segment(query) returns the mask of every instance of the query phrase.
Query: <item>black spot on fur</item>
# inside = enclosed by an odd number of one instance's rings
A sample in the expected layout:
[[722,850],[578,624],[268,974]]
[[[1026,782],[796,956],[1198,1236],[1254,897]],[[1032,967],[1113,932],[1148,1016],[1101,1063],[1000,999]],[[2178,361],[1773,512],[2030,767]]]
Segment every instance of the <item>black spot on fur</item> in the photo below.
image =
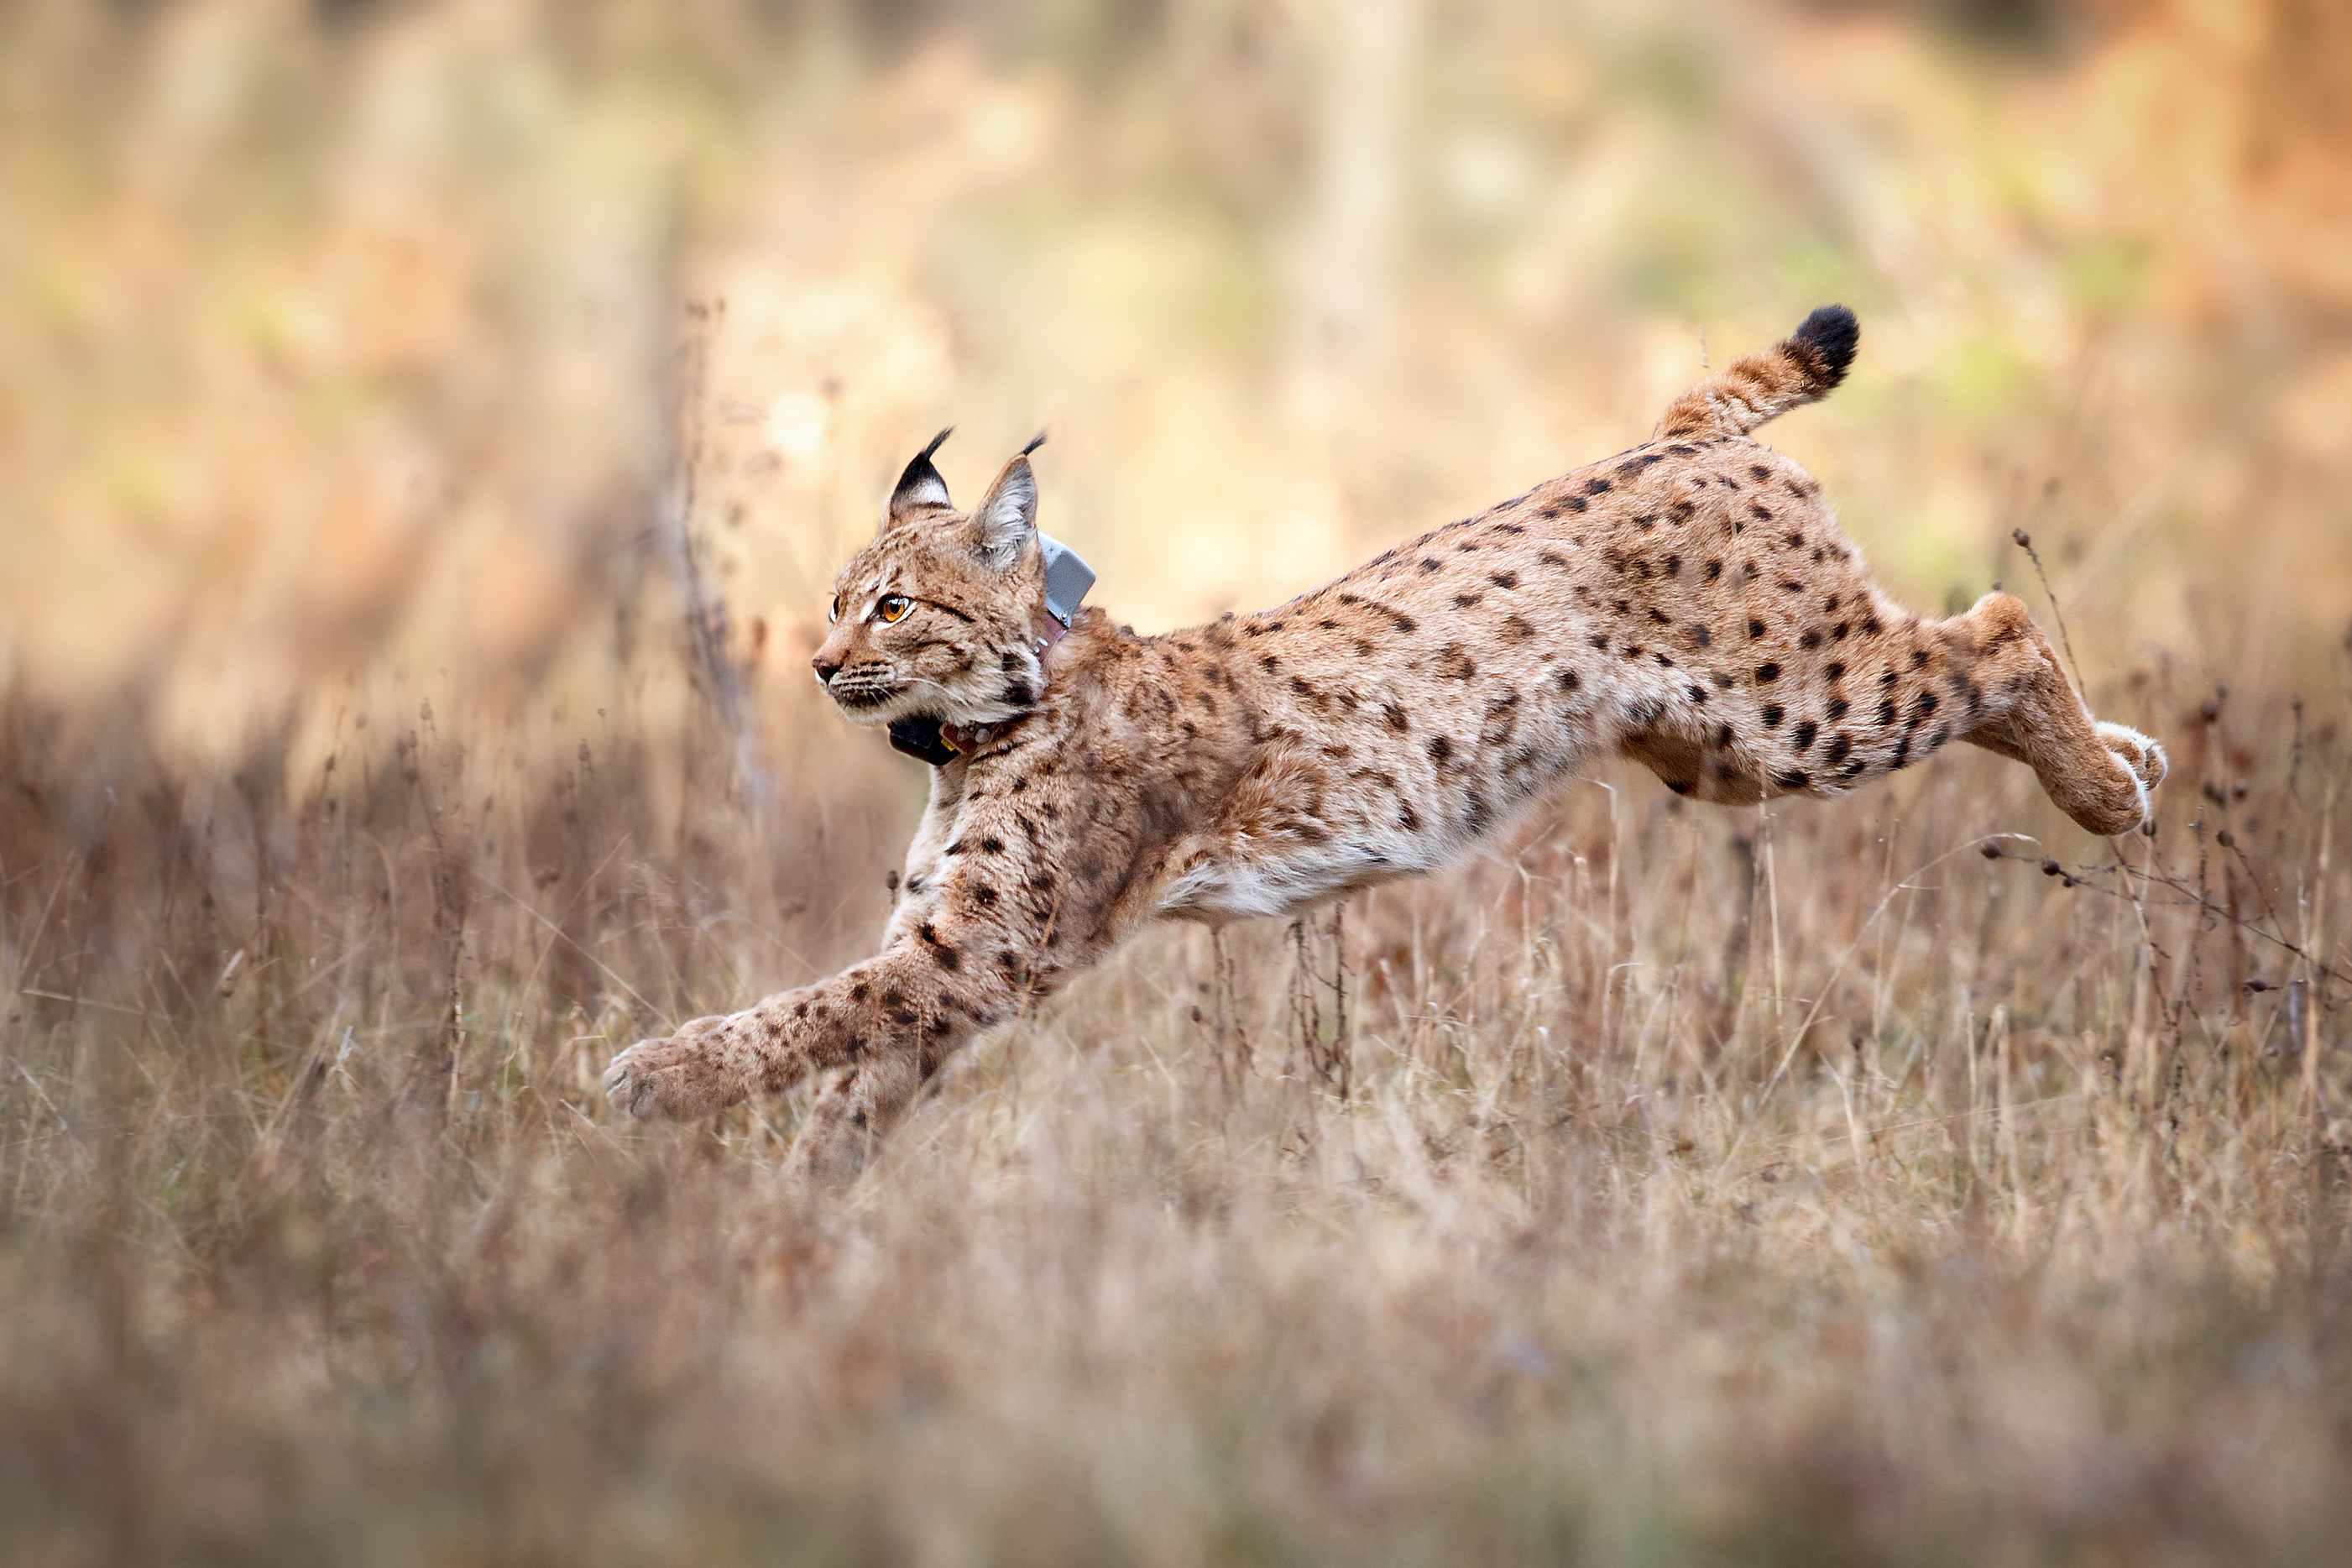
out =
[[1704,574],[1706,581],[1712,582],[1717,580],[1722,574],[1723,563],[1718,558],[1707,561]]
[[993,854],[1002,853],[1005,846],[1001,839],[992,835],[983,837],[980,843],[983,853]]
[[1843,762],[1852,752],[1853,748],[1851,739],[1842,732],[1833,738],[1824,753],[1824,761],[1832,766]]
[[1809,749],[1818,732],[1816,724],[1811,721],[1799,721],[1793,733],[1795,748],[1800,753]]
[[1801,790],[1811,783],[1809,774],[1801,771],[1790,770],[1776,774],[1775,783],[1779,787],[1788,790]]
[[1492,574],[1490,579],[1495,585],[1505,590],[1514,589],[1519,584],[1517,574],[1507,571]]
[[1580,678],[1575,670],[1564,669],[1558,674],[1557,683],[1563,691],[1572,692],[1578,689],[1580,684]]
[[1850,707],[1844,699],[1832,699],[1828,707],[1825,714],[1832,722],[1843,718]]
[[1388,724],[1391,729],[1400,732],[1405,731],[1409,727],[1409,721],[1403,710],[1394,703],[1386,703],[1383,709]]
[[1690,635],[1695,645],[1702,649],[1711,646],[1712,638],[1711,630],[1704,624],[1693,623],[1690,629]]
[[1784,710],[1780,705],[1773,704],[1763,708],[1760,715],[1762,723],[1768,728],[1775,728],[1781,722],[1784,716]]
[[933,950],[932,957],[941,967],[951,972],[960,968],[961,955],[954,947],[942,940],[929,922],[924,922],[918,927],[918,933],[921,940]]
[[1476,606],[1481,601],[1481,595],[1474,593],[1455,595],[1453,602],[1457,608],[1467,609]]
[[1759,639],[1763,636],[1765,628],[1763,624],[1760,620],[1751,618],[1748,624],[1748,630],[1751,640]]
[[1453,751],[1452,742],[1445,737],[1441,735],[1433,738],[1427,744],[1427,752],[1432,759],[1442,765],[1451,757]]
[[1758,667],[1755,673],[1755,679],[1759,684],[1769,684],[1777,680],[1781,671],[1776,662],[1767,662]]

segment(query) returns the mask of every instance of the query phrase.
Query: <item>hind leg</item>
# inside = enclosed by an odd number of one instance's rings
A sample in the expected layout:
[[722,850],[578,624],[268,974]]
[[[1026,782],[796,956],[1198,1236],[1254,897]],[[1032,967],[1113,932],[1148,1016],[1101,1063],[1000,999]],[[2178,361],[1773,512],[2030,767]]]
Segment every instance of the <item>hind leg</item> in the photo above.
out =
[[2053,649],[2021,601],[2004,593],[1989,594],[1965,615],[1945,623],[1974,654],[1969,668],[1973,713],[1958,738],[2032,766],[2051,800],[2085,830],[2104,837],[2127,832],[2148,818],[2150,795],[2168,771],[2165,753],[2154,740],[2125,726],[2095,720],[2060,666]]

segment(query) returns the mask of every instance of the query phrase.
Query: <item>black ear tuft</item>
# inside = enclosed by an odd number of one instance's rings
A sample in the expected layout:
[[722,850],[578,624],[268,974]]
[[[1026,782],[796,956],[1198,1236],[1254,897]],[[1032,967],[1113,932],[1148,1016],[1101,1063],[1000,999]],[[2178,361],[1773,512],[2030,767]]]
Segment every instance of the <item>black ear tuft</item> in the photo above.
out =
[[903,521],[917,511],[931,509],[950,509],[952,505],[945,481],[931,462],[932,456],[953,431],[951,426],[939,432],[926,447],[913,458],[903,471],[892,493],[886,514],[886,526]]
[[1857,353],[1860,323],[1853,311],[1843,305],[1829,305],[1813,310],[1792,335],[1792,342],[1810,347],[1818,358],[1815,395],[1827,392],[1842,384]]
[[1018,455],[1024,458],[1033,454],[1047,441],[1047,434],[1042,431],[1035,436],[1023,447]]

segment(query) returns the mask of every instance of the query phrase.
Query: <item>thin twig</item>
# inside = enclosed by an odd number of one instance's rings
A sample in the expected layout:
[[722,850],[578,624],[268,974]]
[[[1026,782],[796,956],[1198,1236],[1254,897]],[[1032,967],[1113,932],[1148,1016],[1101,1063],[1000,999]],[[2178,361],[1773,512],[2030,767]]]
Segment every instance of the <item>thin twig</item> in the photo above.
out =
[[2061,636],[2061,643],[2078,690],[2086,689],[2060,605],[2042,561],[2032,543],[2031,535],[2022,527],[2012,530],[2012,539],[2027,552],[2048,599]]

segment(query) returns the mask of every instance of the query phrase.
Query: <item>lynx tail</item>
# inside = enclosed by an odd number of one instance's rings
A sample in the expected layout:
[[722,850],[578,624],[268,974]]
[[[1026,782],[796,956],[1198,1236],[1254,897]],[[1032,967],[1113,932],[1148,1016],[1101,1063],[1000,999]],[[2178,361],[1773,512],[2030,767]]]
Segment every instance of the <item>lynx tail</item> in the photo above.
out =
[[1856,353],[1860,329],[1853,312],[1840,304],[1814,310],[1790,338],[1764,353],[1746,356],[1682,395],[1664,413],[1656,439],[1712,439],[1745,436],[1789,409],[1819,400],[1843,382]]

